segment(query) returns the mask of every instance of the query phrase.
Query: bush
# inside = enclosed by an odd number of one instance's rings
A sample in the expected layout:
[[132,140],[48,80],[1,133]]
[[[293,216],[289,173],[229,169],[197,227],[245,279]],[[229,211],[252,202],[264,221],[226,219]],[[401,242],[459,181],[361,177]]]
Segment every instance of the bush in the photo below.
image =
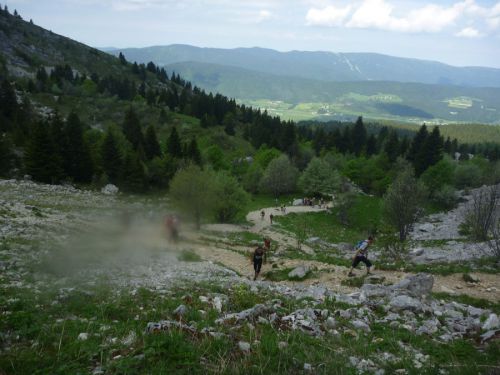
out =
[[432,200],[441,207],[445,209],[451,209],[455,207],[458,199],[457,198],[456,190],[452,186],[448,185],[443,185],[439,190],[435,192]]
[[391,262],[400,261],[406,259],[409,252],[409,249],[406,241],[401,241],[398,235],[394,233],[390,232],[384,232],[377,237],[377,242],[378,246],[381,250],[382,258]]
[[479,187],[482,183],[481,175],[481,171],[479,167],[469,162],[467,162],[459,165],[455,171],[455,187],[458,189],[464,189],[468,187]]

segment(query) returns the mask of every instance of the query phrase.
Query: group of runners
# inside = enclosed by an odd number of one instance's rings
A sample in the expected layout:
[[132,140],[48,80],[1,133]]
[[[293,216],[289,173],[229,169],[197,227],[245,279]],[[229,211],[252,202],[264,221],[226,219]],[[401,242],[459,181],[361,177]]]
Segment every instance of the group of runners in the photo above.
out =
[[[359,263],[363,263],[366,265],[367,275],[371,274],[370,270],[372,266],[372,264],[368,258],[368,250],[369,246],[374,242],[374,238],[371,236],[366,239],[358,242],[355,247],[355,253],[352,259],[352,263],[348,274],[349,278],[356,275],[352,271],[357,267]],[[255,281],[260,274],[263,262],[271,248],[271,240],[269,237],[265,237],[263,241],[263,245],[259,245],[253,252],[252,260],[254,269],[254,279]]]
[[[359,263],[364,263],[366,266],[367,274],[370,274],[370,271],[372,264],[368,258],[368,249],[375,239],[371,236],[366,239],[358,242],[355,247],[355,252],[352,259],[351,267],[347,276],[355,276],[353,270],[357,267]],[[254,250],[252,257],[252,261],[254,269],[254,281],[258,278],[262,268],[262,265],[271,249],[271,240],[268,236],[263,238],[263,243]],[[167,236],[170,242],[178,242],[178,231],[179,221],[176,215],[171,214],[165,217],[165,228]],[[265,211],[261,210],[261,220],[264,220],[265,216]],[[271,225],[273,222],[273,215],[270,213],[269,218]]]

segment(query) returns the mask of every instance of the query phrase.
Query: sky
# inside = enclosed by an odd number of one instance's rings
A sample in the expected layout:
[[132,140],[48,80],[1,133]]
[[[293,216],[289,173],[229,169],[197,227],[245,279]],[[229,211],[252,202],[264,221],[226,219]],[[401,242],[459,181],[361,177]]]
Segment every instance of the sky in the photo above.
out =
[[240,47],[261,47],[284,51],[373,52],[396,56],[438,61],[457,66],[484,66],[500,68],[500,0],[431,0],[427,1],[373,0],[344,1],[340,0],[137,0],[0,0],[12,13],[15,8],[26,21],[32,19],[35,24],[94,47],[143,47],[156,45],[187,44],[202,47],[233,48]]

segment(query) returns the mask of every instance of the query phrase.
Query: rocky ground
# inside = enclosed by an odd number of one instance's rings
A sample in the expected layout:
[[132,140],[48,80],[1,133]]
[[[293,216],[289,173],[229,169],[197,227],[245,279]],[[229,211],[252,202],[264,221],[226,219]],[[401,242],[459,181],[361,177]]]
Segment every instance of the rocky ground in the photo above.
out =
[[[229,340],[237,356],[251,356],[262,351],[257,332],[278,332],[276,350],[286,353],[292,345],[291,332],[343,345],[348,340],[377,342],[383,350],[368,351],[362,356],[359,351],[339,348],[338,352],[348,373],[408,373],[435,366],[433,354],[413,342],[402,339],[404,332],[444,345],[455,342],[473,342],[481,352],[497,342],[500,335],[500,324],[495,305],[500,300],[499,275],[475,273],[472,280],[464,281],[462,275],[436,276],[395,271],[377,271],[375,276],[361,280],[359,285],[345,284],[347,267],[303,259],[288,259],[275,254],[264,267],[264,272],[276,269],[291,269],[292,278],[283,281],[253,280],[249,254],[255,239],[246,244],[234,244],[227,238],[245,231],[257,238],[265,235],[286,246],[296,246],[296,239],[260,217],[260,211],[249,213],[247,226],[210,225],[198,234],[184,226],[180,244],[167,243],[161,223],[168,203],[79,190],[69,186],[40,185],[27,181],[2,180],[0,186],[0,285],[6,296],[0,300],[0,311],[8,323],[0,334],[0,372],[23,340],[13,327],[17,324],[9,320],[27,308],[15,309],[24,293],[32,293],[30,299],[52,292],[47,306],[63,306],[74,294],[84,293],[85,298],[98,300],[96,290],[104,284],[115,290],[112,304],[119,305],[124,296],[137,298],[147,291],[166,299],[190,285],[199,292],[186,294],[167,310],[155,306],[150,312],[144,301],[128,308],[133,320],[141,324],[145,336],[164,331],[178,331],[191,337]],[[133,330],[122,333],[122,338],[106,335],[108,323],[99,325],[93,334],[88,318],[77,318],[72,311],[69,317],[63,314],[51,325],[64,329],[65,321],[77,319],[81,324],[70,342],[91,344],[94,337],[102,338],[108,346],[136,347],[141,331]],[[121,372],[113,368],[132,350],[109,351],[109,362],[94,359],[88,371],[97,374]],[[309,356],[309,361],[291,360],[292,373],[329,373],[327,364],[313,361]],[[480,306],[454,301],[452,296],[461,294],[492,301]],[[415,236],[421,235],[433,229],[423,222],[415,228]],[[300,251],[307,255],[318,253],[319,247],[305,244]],[[287,212],[311,212],[320,208],[292,207]],[[202,324],[192,320],[193,315],[211,318]],[[453,368],[443,364],[439,373],[454,373]],[[186,261],[182,254],[194,254],[202,258]],[[387,330],[399,333],[391,340],[386,334]],[[135,361],[144,361],[144,354],[134,354]],[[270,207],[266,211],[278,215],[285,214]],[[444,297],[434,298],[432,292],[445,292]],[[499,369],[489,362],[484,369]],[[435,217],[431,225],[440,226]],[[218,292],[209,292],[217,284]],[[450,222],[441,215],[441,222]],[[34,346],[38,339],[29,343]]]

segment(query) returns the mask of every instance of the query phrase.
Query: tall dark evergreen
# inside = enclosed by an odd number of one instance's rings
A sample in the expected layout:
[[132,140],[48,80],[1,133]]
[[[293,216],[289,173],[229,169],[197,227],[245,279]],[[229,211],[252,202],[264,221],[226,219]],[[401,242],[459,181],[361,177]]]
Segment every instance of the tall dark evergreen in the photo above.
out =
[[385,144],[384,148],[384,152],[386,153],[388,157],[390,162],[395,162],[400,152],[399,142],[399,138],[397,132],[393,130],[393,131],[390,132]]
[[366,145],[366,155],[369,156],[373,155],[377,153],[377,140],[374,134],[371,134],[368,138]]
[[424,123],[414,137],[411,144],[407,155],[407,159],[412,163],[418,177],[422,171],[425,170],[425,157],[422,152],[425,152],[425,145],[429,136],[427,127]]
[[121,51],[119,54],[119,60],[122,65],[127,65],[127,61],[125,57]]
[[76,182],[81,183],[87,183],[91,181],[93,173],[93,164],[89,148],[84,139],[84,128],[78,116],[73,111],[67,118],[65,126],[65,132],[67,141],[68,151],[65,157],[64,162],[66,174]]
[[134,150],[138,150],[138,148],[144,144],[143,134],[142,133],[139,119],[131,106],[127,112],[126,111],[124,122],[122,128],[124,134],[126,138],[133,146]]
[[63,172],[62,161],[50,134],[50,124],[47,122],[42,122],[35,125],[33,130],[32,135],[25,154],[25,164],[27,173],[36,181],[53,184],[58,183],[62,180]]
[[156,157],[161,157],[161,150],[160,145],[157,139],[155,128],[151,125],[147,127],[144,144],[144,150],[146,158],[150,160]]
[[360,116],[357,120],[352,130],[351,135],[351,150],[357,157],[361,154],[365,148],[367,137],[367,132],[365,126],[364,126],[362,117]]
[[0,132],[12,130],[13,126],[17,119],[18,105],[15,91],[13,86],[8,80],[4,80],[0,87]]
[[442,158],[443,148],[443,139],[437,126],[435,126],[432,131],[427,138],[423,148],[420,156],[421,160],[420,169],[414,171],[419,175],[425,171],[428,167],[432,166],[438,162]]
[[201,153],[200,151],[195,137],[194,136],[191,140],[187,149],[187,157],[191,160],[196,164],[200,166],[202,165],[202,160]]
[[182,158],[182,146],[179,135],[175,126],[174,126],[171,131],[170,135],[167,141],[167,151],[172,157],[177,158]]
[[126,191],[135,192],[140,192],[144,191],[146,179],[143,165],[135,152],[128,152],[125,158],[122,170],[122,177],[121,179],[122,185]]
[[0,177],[7,177],[9,172],[13,165],[13,158],[14,156],[12,148],[12,144],[6,133],[5,134],[0,133]]
[[101,148],[101,153],[102,167],[108,178],[109,182],[114,184],[118,184],[122,169],[122,158],[118,143],[112,130],[108,129],[103,141]]

